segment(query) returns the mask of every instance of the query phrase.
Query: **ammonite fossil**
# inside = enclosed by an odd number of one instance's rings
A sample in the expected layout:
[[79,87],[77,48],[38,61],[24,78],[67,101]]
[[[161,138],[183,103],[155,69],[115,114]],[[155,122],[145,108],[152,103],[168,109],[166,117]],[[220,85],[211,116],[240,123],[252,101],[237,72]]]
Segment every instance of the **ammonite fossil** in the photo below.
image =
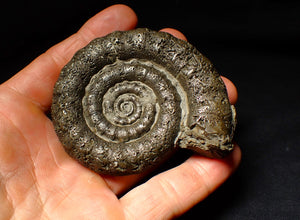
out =
[[205,156],[216,158],[221,158],[233,149],[232,140],[236,123],[234,107],[229,103],[225,86],[222,80],[211,63],[189,43],[178,39],[167,33],[154,31],[146,29],[138,29],[124,32],[118,31],[92,41],[85,47],[77,52],[71,60],[62,70],[54,89],[52,108],[51,113],[56,132],[67,153],[85,166],[98,173],[104,174],[119,175],[138,173],[157,164],[178,147],[191,149]]

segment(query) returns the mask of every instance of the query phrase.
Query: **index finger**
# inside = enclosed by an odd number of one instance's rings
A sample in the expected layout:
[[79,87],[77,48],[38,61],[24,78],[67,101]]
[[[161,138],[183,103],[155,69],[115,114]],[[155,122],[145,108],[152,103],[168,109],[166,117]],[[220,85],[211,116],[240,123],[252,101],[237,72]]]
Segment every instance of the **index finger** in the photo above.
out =
[[118,30],[127,30],[132,29],[136,26],[137,18],[133,10],[127,6],[123,5],[115,5],[105,9],[93,17],[84,24],[79,31],[60,43],[54,46],[34,60],[34,61],[5,83],[3,85],[13,89],[41,107],[44,110],[48,109],[51,103],[53,88],[56,81],[63,66],[69,61],[76,51],[83,47],[94,38],[103,36],[111,32]]

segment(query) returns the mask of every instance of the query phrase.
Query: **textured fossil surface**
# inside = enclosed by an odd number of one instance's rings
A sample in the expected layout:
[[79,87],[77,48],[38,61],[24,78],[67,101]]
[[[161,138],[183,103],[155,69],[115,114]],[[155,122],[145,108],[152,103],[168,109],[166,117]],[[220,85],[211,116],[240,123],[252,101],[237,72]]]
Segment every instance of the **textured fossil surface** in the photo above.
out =
[[95,39],[82,49],[77,52],[71,60],[62,70],[54,89],[51,113],[56,132],[67,153],[82,164],[98,173],[116,175],[122,175],[138,173],[155,165],[161,161],[177,147],[186,148],[206,156],[214,158],[220,158],[225,156],[233,149],[232,140],[236,123],[234,106],[230,105],[224,83],[209,60],[200,53],[190,44],[174,37],[169,34],[145,29],[137,29],[124,32],[114,32],[104,37]]

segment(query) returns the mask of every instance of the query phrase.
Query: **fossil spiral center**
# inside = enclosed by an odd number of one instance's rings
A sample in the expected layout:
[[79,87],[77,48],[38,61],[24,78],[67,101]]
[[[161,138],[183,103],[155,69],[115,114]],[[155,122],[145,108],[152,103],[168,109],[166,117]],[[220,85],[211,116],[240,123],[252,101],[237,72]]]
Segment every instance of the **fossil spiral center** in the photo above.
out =
[[107,120],[116,125],[129,125],[133,124],[138,120],[143,120],[142,117],[149,117],[150,121],[142,122],[148,124],[152,122],[155,115],[155,111],[156,97],[152,89],[145,85],[144,83],[136,81],[123,81],[110,88],[106,93],[103,98],[103,113]]
[[127,117],[133,113],[134,107],[134,103],[133,103],[129,101],[124,101],[119,105],[117,106],[119,106],[120,114],[122,114],[126,117],[127,115]]
[[106,104],[103,109],[107,119],[112,121],[114,123],[123,125],[127,124],[131,124],[137,120],[140,116],[142,111],[142,107],[137,96],[133,94],[123,94],[117,98],[113,104],[113,106],[108,106],[110,101],[103,102],[106,103]]
[[[83,113],[86,123],[91,131],[99,137],[107,141],[116,143],[132,141],[141,137],[147,133],[153,127],[158,116],[160,107],[159,108],[157,96],[151,87],[141,80],[136,80],[136,71],[143,72],[150,71],[142,67],[137,67],[130,62],[123,61],[119,61],[114,64],[105,66],[103,69],[93,76],[86,88],[86,92],[82,100],[83,108]],[[126,68],[120,68],[121,63]]]

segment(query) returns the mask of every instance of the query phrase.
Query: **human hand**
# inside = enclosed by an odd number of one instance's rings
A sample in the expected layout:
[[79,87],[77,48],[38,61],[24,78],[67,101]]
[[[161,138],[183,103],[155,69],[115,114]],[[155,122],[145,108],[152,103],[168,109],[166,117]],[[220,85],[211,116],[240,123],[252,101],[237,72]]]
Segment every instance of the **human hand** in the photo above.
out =
[[[99,175],[82,166],[66,154],[56,135],[51,120],[45,115],[51,106],[52,91],[61,69],[70,59],[76,51],[84,46],[91,40],[97,37],[103,36],[115,30],[128,30],[134,28],[137,22],[136,16],[131,9],[123,5],[116,5],[106,9],[93,17],[75,34],[47,51],[35,60],[12,78],[0,86],[0,219],[128,219],[165,219],[180,215],[206,197],[228,178],[238,165],[241,157],[240,149],[236,145],[234,151],[224,160],[210,159],[195,155],[177,167],[154,176],[144,184],[135,187],[120,198],[117,197],[147,174],[142,174],[116,177]],[[237,101],[237,92],[233,84],[227,79],[223,77],[232,105]],[[185,39],[184,35],[173,29],[162,29],[181,39]]]

